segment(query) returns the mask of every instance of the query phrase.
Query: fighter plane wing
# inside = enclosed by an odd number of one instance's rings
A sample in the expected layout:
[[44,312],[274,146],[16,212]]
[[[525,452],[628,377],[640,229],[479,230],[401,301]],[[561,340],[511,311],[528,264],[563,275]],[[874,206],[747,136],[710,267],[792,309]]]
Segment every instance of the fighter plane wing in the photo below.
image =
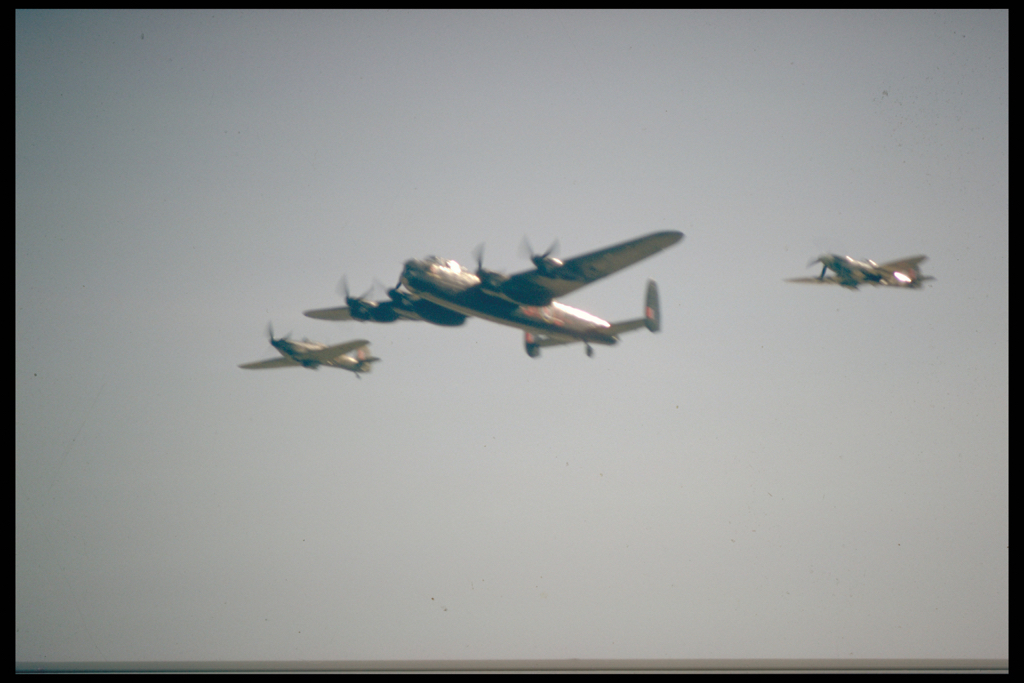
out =
[[605,277],[656,253],[681,240],[684,236],[680,231],[666,231],[652,234],[566,260],[561,265],[542,270],[538,268],[511,276],[501,286],[501,291],[512,299],[530,305],[548,305],[553,298],[567,294],[601,278]]
[[916,272],[918,264],[928,259],[927,256],[921,255],[890,262],[880,265],[879,268],[892,272],[900,271],[900,272],[908,270]]
[[332,346],[329,346],[319,350],[302,353],[301,360],[314,360],[326,363],[335,359],[342,355],[359,348],[368,345],[369,341],[359,339]]
[[813,277],[791,278],[785,280],[788,282],[803,283],[840,285],[850,288],[856,289],[857,285],[855,282],[851,284],[843,282],[834,276],[827,276],[823,278]]
[[914,268],[923,261],[927,260],[927,256],[923,255],[919,255],[883,264],[879,267],[891,270],[897,270],[905,268]]
[[317,319],[336,321],[345,321],[352,320],[350,308],[346,306],[340,307],[310,310],[303,312],[305,316]]
[[273,359],[239,365],[240,368],[247,369],[265,369],[297,366],[300,363],[288,357],[281,357]]

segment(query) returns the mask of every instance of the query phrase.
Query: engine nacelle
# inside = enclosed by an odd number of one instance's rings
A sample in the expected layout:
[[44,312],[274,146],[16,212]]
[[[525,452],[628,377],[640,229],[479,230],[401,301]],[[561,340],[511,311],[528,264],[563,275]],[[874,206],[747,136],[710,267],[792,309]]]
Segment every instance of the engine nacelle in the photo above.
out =
[[460,326],[465,323],[466,319],[465,315],[425,300],[421,299],[413,303],[413,307],[415,312],[424,320],[433,324],[441,326]]
[[393,306],[386,302],[376,306],[370,311],[370,318],[375,322],[380,322],[384,323],[397,321],[399,317]]
[[506,275],[494,271],[490,271],[480,268],[476,274],[480,280],[481,285],[481,290],[485,293],[492,296],[503,297],[501,290],[502,285],[510,278]]
[[544,275],[549,277],[553,277],[556,271],[561,268],[564,264],[561,260],[551,256],[536,256],[531,259],[538,270]]
[[346,297],[346,302],[349,308],[351,318],[356,320],[363,321],[373,320],[376,312],[377,306],[376,302],[367,301],[362,299],[350,297]]

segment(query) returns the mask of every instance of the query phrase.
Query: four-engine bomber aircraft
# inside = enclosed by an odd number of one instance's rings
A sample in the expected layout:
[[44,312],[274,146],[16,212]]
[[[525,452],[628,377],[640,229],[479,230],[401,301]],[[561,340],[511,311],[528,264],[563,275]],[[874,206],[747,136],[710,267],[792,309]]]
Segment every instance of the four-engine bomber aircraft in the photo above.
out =
[[[291,340],[286,336],[278,339],[274,339],[272,327],[268,326],[268,333],[271,345],[281,353],[283,357],[239,365],[244,369],[263,369],[300,366],[315,370],[321,365],[340,368],[354,372],[358,378],[360,373],[369,373],[372,368],[372,363],[381,360],[368,355],[368,340],[355,340],[332,346],[305,340],[300,342]],[[355,356],[347,355],[352,351],[356,351]]]
[[477,252],[477,268],[475,272],[464,268],[454,261],[431,257],[406,261],[399,286],[388,292],[391,302],[373,302],[346,296],[347,307],[306,311],[305,315],[318,319],[390,322],[399,319],[418,319],[442,325],[459,325],[470,315],[524,330],[527,353],[532,357],[539,357],[541,347],[582,342],[588,355],[594,353],[591,344],[615,345],[620,333],[644,327],[652,331],[661,329],[657,289],[653,280],[648,283],[643,317],[618,323],[610,323],[585,312],[554,301],[554,297],[567,294],[665,249],[683,238],[681,231],[667,231],[652,234],[563,261],[551,256],[553,248],[540,255],[531,255],[535,269],[509,276],[482,268],[482,251]]
[[[817,263],[822,263],[822,273],[817,277],[788,279],[789,282],[836,284],[855,290],[862,284],[908,288],[921,288],[923,281],[935,279],[920,273],[919,264],[928,258],[922,255],[906,258],[883,264],[879,264],[871,260],[859,261],[850,257],[833,254],[825,254],[811,261],[808,267]],[[836,274],[826,277],[826,272],[830,269]]]

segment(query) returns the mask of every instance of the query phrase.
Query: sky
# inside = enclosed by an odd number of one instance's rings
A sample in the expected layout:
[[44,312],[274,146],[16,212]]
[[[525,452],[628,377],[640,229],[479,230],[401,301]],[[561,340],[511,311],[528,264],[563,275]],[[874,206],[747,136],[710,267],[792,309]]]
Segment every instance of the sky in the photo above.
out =
[[[16,11],[16,419],[16,662],[413,659],[1008,658],[1008,13],[1004,11],[809,12]],[[520,331],[475,319],[460,327],[309,320],[301,311],[343,304],[338,281],[382,299],[406,260],[434,254],[471,266],[482,243],[486,267],[514,274],[532,266],[518,251],[525,236],[538,251],[558,238],[563,259],[663,229],[685,232],[683,242],[563,299],[611,322],[640,316],[648,277],[660,286],[663,331],[627,333],[616,347],[557,346],[529,359]],[[831,251],[882,262],[924,253],[931,282],[920,291],[816,286],[783,281],[818,273],[806,262]],[[382,360],[363,378],[335,368],[243,371],[238,364],[273,357],[265,326],[328,344],[364,337]]]

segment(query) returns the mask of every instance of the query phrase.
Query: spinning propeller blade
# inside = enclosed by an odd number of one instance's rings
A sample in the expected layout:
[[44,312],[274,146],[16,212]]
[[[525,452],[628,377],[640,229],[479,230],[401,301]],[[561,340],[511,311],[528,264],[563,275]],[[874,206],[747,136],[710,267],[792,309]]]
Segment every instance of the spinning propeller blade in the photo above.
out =
[[271,345],[276,347],[276,342],[285,341],[289,339],[291,335],[291,332],[287,333],[287,334],[280,338],[275,339],[272,324],[273,323],[268,321],[267,332],[269,339]]
[[374,290],[372,285],[368,290],[358,297],[351,297],[349,288],[347,284],[347,277],[343,275],[340,284],[341,292],[350,308],[354,305],[366,303],[366,298]]
[[480,243],[473,251],[473,254],[476,260],[477,264],[477,269],[476,273],[478,276],[483,272],[483,268],[482,264],[484,252],[484,243]]
[[525,236],[520,246],[520,254],[528,257],[534,264],[537,269],[547,273],[563,265],[561,261],[553,256],[559,251],[559,243],[558,238],[554,240],[548,250],[541,254],[535,254],[528,240]]
[[808,262],[807,267],[811,267],[813,265],[817,263],[822,263],[822,271],[818,278],[819,280],[823,280],[829,268],[821,256],[815,258]]
[[520,255],[524,256],[528,258],[537,265],[558,252],[559,248],[559,240],[555,239],[550,246],[547,251],[539,255],[534,252],[528,239],[525,235],[520,245]]

